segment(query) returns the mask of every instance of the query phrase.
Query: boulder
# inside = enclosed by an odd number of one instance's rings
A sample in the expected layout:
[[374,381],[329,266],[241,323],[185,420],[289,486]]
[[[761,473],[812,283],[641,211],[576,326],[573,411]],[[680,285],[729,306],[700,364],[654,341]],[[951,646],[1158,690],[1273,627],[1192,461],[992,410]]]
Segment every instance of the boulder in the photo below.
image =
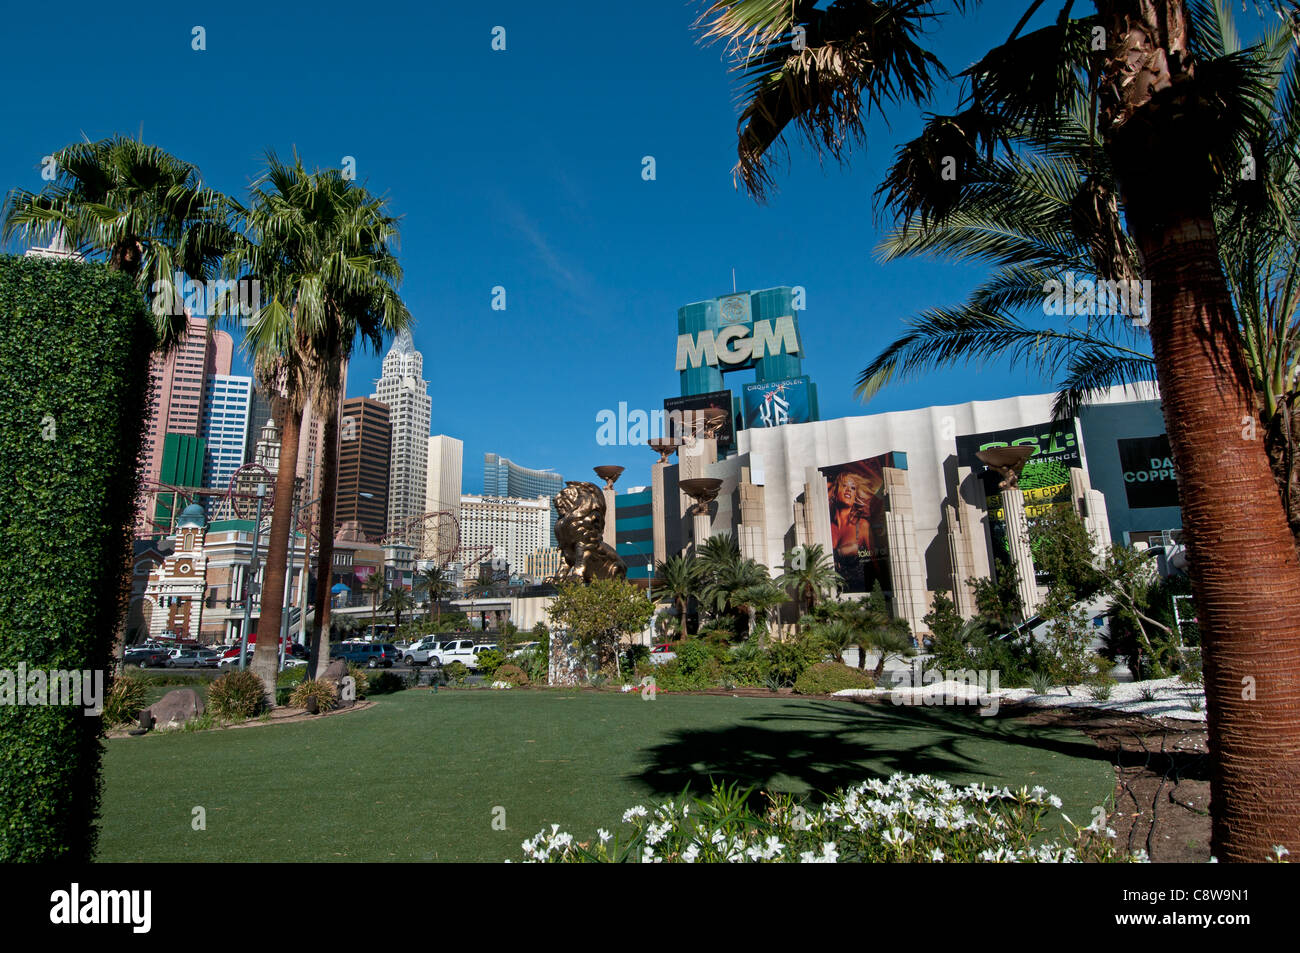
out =
[[144,724],[143,714],[147,713],[151,722],[159,728],[175,728],[204,713],[206,706],[202,697],[191,688],[180,688],[169,692],[142,713],[141,723]]
[[336,659],[330,662],[320,680],[332,682],[337,686],[343,679],[348,676],[348,667],[347,662],[341,659]]

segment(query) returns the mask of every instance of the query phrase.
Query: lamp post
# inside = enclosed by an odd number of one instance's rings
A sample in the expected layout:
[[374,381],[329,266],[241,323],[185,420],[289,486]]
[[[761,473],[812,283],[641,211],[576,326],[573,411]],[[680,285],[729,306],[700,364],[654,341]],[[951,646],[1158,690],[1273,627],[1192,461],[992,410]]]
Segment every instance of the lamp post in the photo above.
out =
[[262,510],[266,492],[266,484],[260,481],[257,486],[257,504],[254,539],[244,587],[244,614],[241,629],[241,641],[239,663],[239,670],[246,669],[248,636],[251,621],[252,597],[257,586],[255,579],[258,568],[258,559],[261,529]]

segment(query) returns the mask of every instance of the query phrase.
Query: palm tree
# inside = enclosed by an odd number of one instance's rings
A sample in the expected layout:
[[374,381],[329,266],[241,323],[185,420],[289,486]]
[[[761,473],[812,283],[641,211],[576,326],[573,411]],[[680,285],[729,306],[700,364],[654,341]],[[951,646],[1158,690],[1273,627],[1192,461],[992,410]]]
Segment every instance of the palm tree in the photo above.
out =
[[450,591],[451,587],[449,576],[445,569],[435,564],[422,572],[420,577],[424,580],[429,596],[431,617],[436,611],[436,619],[440,621],[441,600],[446,593]]
[[372,621],[371,626],[373,631],[376,622],[376,618],[380,602],[388,599],[389,589],[382,571],[378,571],[371,574],[362,585],[363,591],[371,596],[372,602]]
[[833,560],[819,543],[794,548],[787,554],[782,574],[777,578],[776,583],[794,593],[798,610],[802,614],[806,607],[809,612],[816,607],[819,598],[839,591],[843,586],[843,581],[834,568]]
[[[1115,175],[1118,207],[1152,291],[1146,316],[1179,487],[1192,579],[1205,640],[1204,662],[1210,746],[1217,752],[1212,779],[1213,851],[1220,860],[1262,860],[1274,843],[1300,849],[1300,801],[1279,794],[1278,778],[1300,776],[1300,706],[1300,674],[1291,662],[1300,647],[1300,559],[1262,442],[1245,438],[1258,404],[1222,267],[1212,197],[1265,133],[1266,89],[1252,77],[1245,58],[1207,62],[1197,40],[1218,28],[1211,17],[1181,1],[1096,0],[1097,16],[1070,19],[1071,4],[1053,24],[1021,36],[1039,2],[1017,23],[1009,38],[964,73],[967,95],[958,114],[930,118],[921,137],[904,147],[880,195],[904,219],[942,220],[967,189],[966,172],[1013,150],[1005,135],[1029,124],[1050,122],[1069,102],[1085,101]],[[816,146],[837,157],[864,134],[862,114],[885,99],[921,101],[938,62],[911,40],[932,5],[919,0],[894,6],[834,0],[825,9],[781,0],[715,0],[703,16],[705,38],[731,40],[736,70],[746,74],[736,171],[752,194],[762,197],[773,143],[795,121]],[[1102,195],[1082,194],[1079,214],[1104,212]],[[1108,39],[1106,49],[1092,50],[1094,27]],[[1242,692],[1244,678],[1257,692]]]
[[670,600],[675,605],[682,627],[682,636],[689,635],[686,623],[689,600],[698,593],[700,566],[696,559],[676,555],[658,563],[655,568],[654,579],[659,601]]
[[[257,315],[248,335],[260,351],[278,357],[287,355],[294,372],[287,380],[285,395],[292,411],[282,446],[277,484],[290,463],[296,468],[296,448],[286,455],[289,428],[297,434],[306,400],[321,420],[321,471],[319,567],[332,566],[338,459],[339,413],[343,371],[359,336],[378,353],[386,333],[407,329],[411,318],[395,289],[402,273],[390,249],[397,239],[396,220],[385,214],[385,204],[338,170],[308,172],[296,154],[292,164],[281,163],[273,153],[267,153],[268,170],[254,186],[254,201],[246,214],[247,236],[224,261],[231,276],[255,277],[270,286],[276,300]],[[330,604],[329,585],[317,587],[310,649],[320,678],[329,659],[320,651],[322,634],[329,631]],[[275,511],[267,570],[268,590],[275,592],[285,553],[275,548]],[[279,625],[279,608],[271,605],[261,624]]]
[[765,567],[753,560],[738,558],[734,561],[728,560],[712,573],[708,573],[700,593],[700,601],[718,616],[727,613],[746,616],[746,636],[752,635],[756,608],[760,604],[766,606],[770,600],[771,582]]
[[[1000,162],[969,170],[980,185],[964,192],[949,215],[921,223],[915,215],[889,233],[877,249],[884,261],[919,255],[989,264],[996,269],[959,308],[925,310],[861,372],[858,391],[867,400],[888,384],[942,366],[1001,358],[1043,374],[1062,374],[1054,416],[1069,417],[1097,390],[1154,378],[1156,370],[1141,318],[1091,315],[1085,326],[1056,328],[1043,318],[1044,284],[1071,275],[1092,278],[1112,274],[1137,277],[1142,272],[1135,245],[1121,230],[1115,177],[1085,103],[1075,101],[1045,129],[1026,128],[1013,136],[1020,149]],[[1272,103],[1269,131],[1258,147],[1258,175],[1274,200],[1261,209],[1255,192],[1234,187],[1219,190],[1214,208],[1223,268],[1237,305],[1238,329],[1257,399],[1262,435],[1296,543],[1300,547],[1300,425],[1291,414],[1300,362],[1295,306],[1300,290],[1300,164],[1294,154],[1300,119],[1290,108],[1289,93],[1300,80],[1300,58],[1288,29],[1275,30],[1260,47],[1241,51],[1224,0],[1210,0],[1221,28],[1201,31],[1208,62],[1249,55]],[[1101,214],[1079,215],[1080,197]],[[1019,312],[1036,313],[1036,320],[1021,319]]]
[[414,598],[410,589],[399,585],[391,590],[383,604],[385,610],[393,612],[394,616],[394,625],[400,628],[401,624],[402,613],[411,610],[414,605]]

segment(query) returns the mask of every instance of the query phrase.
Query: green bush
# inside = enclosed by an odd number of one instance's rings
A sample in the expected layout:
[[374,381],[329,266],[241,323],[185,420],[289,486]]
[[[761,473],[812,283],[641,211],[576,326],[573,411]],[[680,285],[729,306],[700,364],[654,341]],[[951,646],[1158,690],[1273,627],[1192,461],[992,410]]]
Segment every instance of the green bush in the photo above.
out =
[[[108,672],[117,627],[127,608],[123,579],[129,578],[149,361],[156,338],[143,296],[128,276],[98,263],[0,255],[0,543],[4,563],[23,578],[0,588],[0,669]],[[103,719],[85,716],[81,707],[0,705],[0,862],[41,861],[90,862],[96,851]]]
[[407,685],[404,679],[393,671],[383,671],[371,680],[368,685],[367,694],[371,696],[394,693],[406,689]]
[[294,667],[286,668],[280,672],[277,677],[277,685],[281,687],[287,687],[291,688],[296,686],[307,679],[308,666],[296,666]]
[[350,662],[348,665],[348,673],[354,680],[356,684],[356,695],[357,699],[362,699],[368,695],[370,688],[370,678],[366,669]]
[[497,650],[486,650],[478,654],[477,662],[479,673],[490,681],[497,670],[505,661],[504,653]]
[[648,646],[637,644],[629,646],[624,656],[623,668],[627,671],[634,671],[638,664],[648,660],[651,654]]
[[773,679],[782,686],[792,686],[806,669],[821,661],[823,653],[821,643],[813,637],[804,636],[793,640],[777,642],[773,644],[769,650],[768,678]]
[[289,705],[294,708],[307,709],[309,699],[316,698],[319,713],[328,711],[333,708],[337,700],[337,693],[333,683],[325,680],[305,680],[294,688],[289,698]]
[[733,685],[764,686],[769,675],[770,663],[768,654],[754,644],[746,643],[732,650],[727,660],[723,663],[722,674],[724,682],[729,682]]
[[517,665],[506,663],[497,668],[495,675],[495,681],[503,681],[517,687],[529,684],[530,679],[527,673]]
[[145,707],[149,692],[149,686],[144,680],[126,674],[115,677],[104,701],[103,719],[106,726],[114,726],[136,723],[141,710]]
[[677,667],[683,675],[691,676],[705,670],[710,662],[714,657],[706,644],[698,640],[693,640],[680,644],[677,650],[675,662]]
[[264,688],[260,678],[249,670],[235,670],[222,675],[213,681],[208,690],[208,706],[218,718],[225,720],[242,720],[258,716],[265,707],[266,702]]
[[803,694],[832,694],[837,691],[848,689],[864,689],[874,687],[874,680],[867,673],[837,662],[821,662],[813,665],[805,670],[796,680],[794,686],[796,692]]
[[457,685],[462,685],[469,674],[469,670],[464,664],[459,661],[453,661],[444,668],[444,673],[449,681]]

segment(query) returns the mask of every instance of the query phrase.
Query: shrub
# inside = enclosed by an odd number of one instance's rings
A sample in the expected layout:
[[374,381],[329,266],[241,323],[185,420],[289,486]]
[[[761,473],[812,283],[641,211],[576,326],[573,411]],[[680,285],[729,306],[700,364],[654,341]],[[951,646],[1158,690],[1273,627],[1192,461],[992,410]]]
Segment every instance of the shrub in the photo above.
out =
[[[0,255],[0,533],[7,565],[23,568],[21,583],[6,584],[0,622],[0,669],[108,671],[117,625],[127,607],[121,580],[128,577],[150,354],[156,339],[143,296],[127,275],[97,263]],[[95,851],[99,805],[102,719],[86,717],[80,707],[1,705],[0,710],[0,862],[51,861],[90,862]]]
[[803,672],[812,665],[821,661],[823,653],[820,641],[812,636],[805,635],[792,640],[774,643],[769,650],[769,661],[768,678],[775,681],[779,686],[792,686]]
[[681,644],[677,649],[675,662],[683,675],[692,675],[705,668],[712,657],[708,647],[702,641],[694,640]]
[[765,684],[770,665],[767,653],[753,645],[747,643],[732,650],[729,658],[723,664],[723,677],[734,685],[761,686]]
[[278,674],[277,679],[277,686],[291,688],[306,680],[308,666],[296,666],[285,669]]
[[370,688],[370,678],[366,669],[359,666],[354,663],[348,663],[348,674],[355,680],[356,686],[356,695],[357,699],[362,699],[368,695]]
[[104,701],[103,720],[106,725],[113,726],[136,723],[141,710],[145,707],[149,686],[144,680],[128,675],[120,675],[115,677]]
[[496,680],[506,682],[516,687],[528,685],[530,681],[528,674],[520,667],[509,662],[498,667],[495,673]]
[[651,654],[649,647],[641,644],[630,645],[626,652],[623,665],[624,670],[630,672],[635,670],[638,664],[648,660]]
[[503,653],[497,650],[486,650],[478,654],[477,665],[480,673],[490,680],[499,667],[506,661]]
[[462,685],[469,673],[468,669],[464,664],[459,661],[453,661],[444,668],[444,672],[449,681],[457,685]]
[[318,706],[318,711],[323,712],[331,710],[337,701],[337,692],[333,683],[325,680],[303,680],[293,691],[289,699],[290,707],[307,709],[309,699],[315,698]]
[[874,688],[874,680],[866,673],[837,662],[821,662],[813,665],[804,671],[796,680],[794,686],[796,692],[803,694],[830,694],[845,689]]
[[368,695],[374,695],[389,694],[404,690],[407,686],[405,680],[395,672],[383,671],[370,681],[367,690]]
[[263,682],[250,670],[235,670],[221,676],[212,682],[208,690],[208,705],[216,717],[226,720],[241,720],[254,717],[262,712],[266,702]]

